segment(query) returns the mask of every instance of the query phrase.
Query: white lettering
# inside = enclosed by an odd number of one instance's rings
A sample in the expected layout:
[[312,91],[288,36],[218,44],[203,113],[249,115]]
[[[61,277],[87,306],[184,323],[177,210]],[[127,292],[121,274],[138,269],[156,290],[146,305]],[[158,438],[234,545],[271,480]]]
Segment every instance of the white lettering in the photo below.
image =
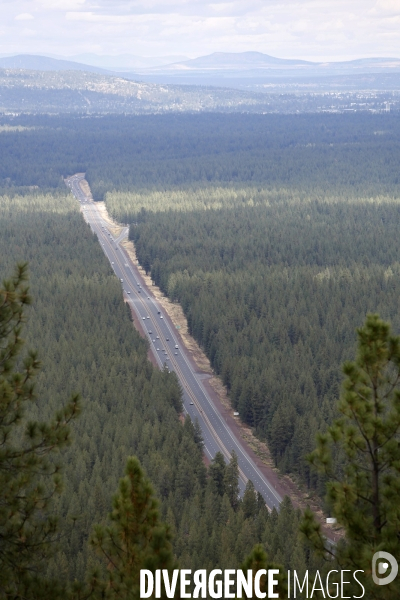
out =
[[[153,591],[154,583],[154,578],[152,572],[148,570],[142,569],[140,571],[140,598],[148,598],[152,595]],[[146,579],[148,584],[147,591],[146,588]]]
[[339,584],[337,583],[333,583],[330,585],[334,587],[335,589],[336,587],[336,595],[334,596],[330,595],[329,586],[329,578],[331,573],[338,573],[338,571],[336,570],[332,570],[328,572],[326,579],[326,588],[327,594],[329,598],[338,598],[339,594]]
[[296,598],[296,581],[299,588],[299,592],[302,593],[303,591],[304,586],[306,585],[306,598],[308,598],[308,571],[306,571],[303,583],[301,586],[297,576],[297,572],[295,570],[294,573],[294,579],[293,583],[294,591],[294,598]]
[[158,568],[155,572],[155,598],[157,599],[161,598],[161,573],[159,569]]
[[[325,597],[325,593],[319,571],[317,571],[316,574],[313,585],[310,598],[312,598],[314,593],[314,591],[322,591],[324,599]],[[321,587],[316,587],[317,581],[318,578],[319,582],[319,583]]]
[[361,596],[353,596],[353,598],[360,598],[364,597],[365,591],[365,589],[361,582],[357,579],[356,574],[356,573],[361,572],[363,573],[365,571],[361,570],[356,570],[353,574],[353,576],[354,578],[361,587],[363,591]]
[[261,592],[260,587],[260,580],[263,575],[266,575],[267,571],[265,569],[261,569],[256,572],[256,573],[254,581],[254,591],[257,598],[263,598],[267,597],[265,592]]
[[268,598],[279,598],[279,594],[278,592],[274,592],[274,587],[279,583],[277,579],[274,578],[274,575],[278,575],[279,573],[279,569],[269,569],[268,572]]
[[193,595],[193,598],[199,598],[199,593],[201,590],[201,598],[207,598],[207,570],[196,570],[194,573],[194,579],[195,587]]
[[190,592],[187,592],[186,589],[187,586],[190,585],[190,580],[186,577],[191,574],[191,570],[187,569],[182,569],[180,573],[180,592],[181,598],[191,598],[191,596]]
[[350,572],[350,570],[342,570],[341,573],[341,599],[346,598],[351,598],[348,596],[344,596],[343,585],[346,584],[351,583],[348,581],[344,581],[343,576],[343,574],[346,572]]
[[242,593],[243,589],[246,598],[251,598],[253,594],[252,587],[252,582],[253,584],[252,577],[252,569],[247,570],[247,581],[242,570],[237,570],[237,594],[236,594],[238,598],[242,598]]
[[230,590],[231,586],[233,586],[235,582],[231,577],[231,575],[235,575],[235,570],[230,569],[226,569],[224,572],[224,598],[235,598],[235,593]]
[[214,582],[216,576],[222,574],[222,571],[219,569],[214,569],[216,570],[212,570],[209,576],[209,586],[208,584],[209,591],[209,595],[213,598],[222,598],[222,581],[220,580]]
[[172,576],[171,585],[169,582],[169,576],[168,572],[165,568],[162,572],[163,576],[164,585],[166,592],[167,598],[174,598],[175,596],[175,592],[178,578],[179,574],[179,570],[175,569]]

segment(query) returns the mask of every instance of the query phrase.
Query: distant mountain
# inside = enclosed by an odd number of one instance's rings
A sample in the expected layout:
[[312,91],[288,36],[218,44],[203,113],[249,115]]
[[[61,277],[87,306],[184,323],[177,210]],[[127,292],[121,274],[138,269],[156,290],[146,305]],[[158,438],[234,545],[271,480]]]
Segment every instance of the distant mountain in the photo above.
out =
[[235,74],[242,76],[246,73],[250,76],[258,75],[291,76],[318,75],[326,75],[356,73],[365,73],[395,71],[400,72],[400,58],[370,58],[337,62],[314,62],[297,59],[282,59],[258,52],[226,53],[219,52],[185,61],[178,62],[162,67],[148,68],[147,73],[165,72],[176,73],[183,72],[190,73],[223,73],[230,76]]
[[265,86],[278,88],[284,84],[286,92],[291,87],[296,90],[300,86],[309,86],[309,91],[357,89],[381,89],[390,90],[399,89],[400,77],[400,58],[366,58],[349,61],[327,62],[315,62],[297,59],[282,59],[258,52],[227,53],[217,52],[212,54],[163,66],[137,69],[129,73],[125,72],[126,77],[147,82],[163,84],[216,86],[259,91]]
[[[83,54],[73,57],[88,63],[52,57],[32,55],[4,56],[0,58],[0,69],[17,69],[46,72],[75,71],[121,77],[126,79],[150,84],[184,86],[189,85],[236,89],[247,92],[305,92],[375,90],[391,92],[400,89],[400,58],[367,58],[349,61],[333,62],[314,62],[297,59],[282,59],[259,52],[226,53],[217,52],[212,54],[193,59],[181,60],[167,64],[149,65],[152,61],[156,62],[179,58],[172,56],[145,58],[127,54],[116,56],[100,56],[93,54]],[[146,64],[146,66],[128,67],[134,64]]]
[[189,60],[179,62],[169,65],[170,70],[182,69],[197,70],[205,70],[214,69],[231,70],[235,69],[240,70],[266,68],[270,68],[301,67],[305,65],[312,65],[317,64],[308,61],[293,59],[282,59],[258,52],[249,51],[241,53],[229,53],[219,52]]
[[144,57],[127,54],[123,54],[114,56],[108,55],[99,55],[88,53],[65,57],[54,55],[49,56],[29,55],[5,56],[0,55],[0,68],[16,68],[49,71],[70,70],[83,70],[88,72],[109,73],[129,71],[136,69],[143,69],[160,67],[174,63],[189,60],[187,56],[175,55],[160,57]]
[[[113,56],[109,55],[99,55],[91,53],[86,53],[62,58],[90,65],[119,72],[135,69],[158,67],[189,60],[187,56],[178,55],[174,55],[158,57],[145,57],[128,54],[122,54]],[[62,57],[53,57],[57,59]]]
[[101,56],[93,54],[82,54],[74,56],[72,60],[44,56],[28,55],[9,56],[0,58],[0,68],[23,69],[42,71],[56,71],[73,70],[112,75],[118,73],[124,73],[127,77],[155,83],[165,83],[219,85],[232,86],[232,82],[238,81],[248,82],[252,78],[256,84],[276,79],[321,78],[337,76],[368,74],[400,74],[400,58],[369,58],[338,62],[314,62],[297,59],[282,59],[259,52],[230,53],[218,52],[193,59],[182,60],[182,57],[172,56],[146,58],[127,54],[115,56]]
[[83,71],[97,73],[110,74],[110,71],[98,67],[71,61],[56,59],[44,56],[32,55],[19,55],[15,56],[0,58],[0,68],[9,69],[17,69],[41,71],[64,71],[68,70]]

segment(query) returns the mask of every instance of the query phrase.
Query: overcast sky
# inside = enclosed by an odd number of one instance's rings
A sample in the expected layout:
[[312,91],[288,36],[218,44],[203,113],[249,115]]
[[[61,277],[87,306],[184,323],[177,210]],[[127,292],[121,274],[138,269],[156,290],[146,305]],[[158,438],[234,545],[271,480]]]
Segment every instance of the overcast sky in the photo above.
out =
[[277,57],[316,60],[335,60],[377,56],[400,57],[400,0],[215,0],[211,2],[204,0],[0,0],[1,13],[0,26],[0,54],[26,53],[69,56],[87,52],[113,55],[126,53],[144,56],[157,56],[177,54],[195,57],[218,51],[237,52],[250,50],[263,52]]

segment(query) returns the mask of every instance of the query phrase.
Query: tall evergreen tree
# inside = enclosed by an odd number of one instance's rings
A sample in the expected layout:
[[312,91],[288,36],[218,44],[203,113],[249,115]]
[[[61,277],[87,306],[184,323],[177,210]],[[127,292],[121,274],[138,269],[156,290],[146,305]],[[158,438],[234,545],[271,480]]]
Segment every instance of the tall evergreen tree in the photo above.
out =
[[23,361],[21,357],[23,342],[21,331],[25,318],[24,309],[31,301],[26,283],[27,277],[27,264],[17,266],[13,277],[5,281],[0,289],[0,598],[56,598],[61,591],[57,583],[46,581],[42,575],[46,560],[52,552],[57,536],[57,519],[51,512],[51,500],[61,489],[60,466],[50,456],[70,442],[69,422],[79,414],[79,398],[74,396],[68,405],[49,422],[34,422],[27,419],[26,412],[30,404],[36,401],[34,379],[41,365],[35,352],[29,352]]
[[257,497],[254,486],[253,482],[250,480],[248,480],[243,497],[242,506],[245,519],[250,518],[255,518],[258,512],[259,507],[258,506]]
[[220,496],[223,496],[225,491],[224,484],[224,480],[226,471],[226,467],[224,458],[222,452],[217,452],[211,463],[209,467],[209,474],[212,482],[213,488]]
[[229,463],[226,468],[224,482],[225,491],[230,501],[232,508],[237,509],[239,505],[239,476],[238,459],[236,454],[234,450],[232,450],[231,459]]
[[342,416],[329,428],[327,433],[318,437],[317,448],[310,456],[311,463],[328,477],[327,498],[333,515],[344,529],[346,536],[345,542],[334,551],[328,548],[319,526],[309,510],[305,513],[301,528],[320,554],[334,553],[342,568],[365,570],[365,584],[369,598],[390,600],[400,597],[400,581],[397,577],[391,584],[379,586],[371,582],[371,568],[373,555],[379,551],[389,552],[399,560],[400,554],[400,427],[400,337],[391,336],[390,326],[375,315],[369,315],[363,327],[358,330],[358,353],[355,361],[345,363],[343,371],[346,377],[338,409]]
[[147,569],[153,572],[157,569],[166,569],[170,572],[176,566],[171,544],[171,538],[169,527],[160,521],[157,502],[155,498],[151,484],[144,475],[137,457],[129,457],[127,464],[125,477],[120,480],[119,489],[113,501],[113,510],[110,516],[112,523],[109,527],[96,526],[90,543],[105,559],[107,566],[107,578],[94,586],[100,593],[100,597],[121,598],[131,599],[139,597],[140,578],[140,569]]
[[[274,585],[273,592],[279,594],[279,598],[287,598],[287,579],[282,565],[277,564],[270,561],[265,550],[261,544],[256,544],[250,554],[246,558],[244,562],[240,567],[244,574],[247,574],[248,570],[252,570],[253,582],[257,571],[264,569],[267,571],[273,569],[280,571],[274,577],[278,582],[277,586]],[[260,580],[260,591],[265,594],[268,599],[268,576],[263,575]],[[254,587],[253,589],[253,598],[255,598]]]

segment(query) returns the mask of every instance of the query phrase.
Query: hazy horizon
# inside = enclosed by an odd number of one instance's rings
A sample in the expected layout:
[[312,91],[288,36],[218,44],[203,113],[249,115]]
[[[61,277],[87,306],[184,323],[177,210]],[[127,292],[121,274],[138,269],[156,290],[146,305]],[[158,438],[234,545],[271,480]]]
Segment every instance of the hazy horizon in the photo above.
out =
[[2,23],[0,29],[0,55],[31,54],[64,57],[72,60],[74,56],[90,54],[109,57],[128,55],[152,59],[166,56],[194,58],[218,52],[233,52],[256,51],[278,57],[331,62],[377,57],[395,57],[399,55],[398,46],[400,23],[400,0],[372,0],[360,1],[327,0],[323,3],[315,0],[249,0],[245,3],[237,1],[179,0],[33,0],[2,0]]

